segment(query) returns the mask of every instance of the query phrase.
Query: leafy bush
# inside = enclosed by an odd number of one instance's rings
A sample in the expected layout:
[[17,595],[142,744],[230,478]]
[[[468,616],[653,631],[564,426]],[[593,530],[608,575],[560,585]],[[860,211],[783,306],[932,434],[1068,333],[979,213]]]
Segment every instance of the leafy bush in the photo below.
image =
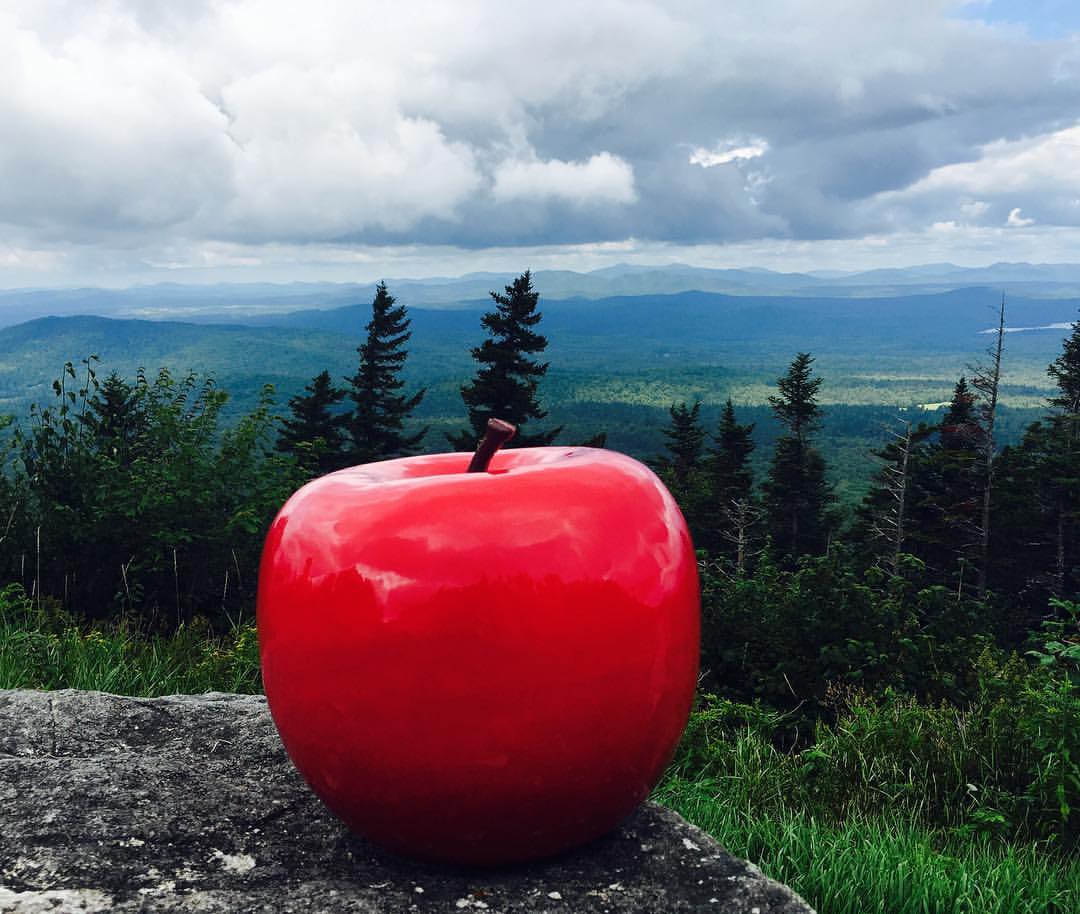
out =
[[[957,835],[1035,839],[1074,849],[1080,832],[1080,690],[1069,671],[1056,662],[1032,665],[1020,658],[985,649],[975,662],[976,696],[968,704],[926,703],[888,688],[876,697],[858,686],[833,684],[823,698],[836,720],[817,722],[811,738],[787,749],[795,716],[705,695],[694,711],[670,774],[710,786],[720,798],[730,798],[766,817],[785,809],[799,809],[824,821],[842,822],[853,816],[900,815],[928,826],[952,829]],[[1051,641],[1044,648],[1076,642]]]
[[25,585],[36,597],[55,596],[67,609],[98,619],[119,609],[164,627],[177,626],[201,613],[235,620],[252,601],[262,536],[275,512],[302,479],[295,462],[272,449],[275,425],[272,388],[266,387],[257,408],[228,430],[218,426],[227,395],[210,380],[191,374],[179,380],[163,369],[153,379],[140,372],[133,385],[113,375],[100,383],[93,358],[84,360],[80,378],[70,362],[53,386],[54,403],[32,407],[29,425],[17,428],[12,439],[13,468],[0,493],[6,507],[7,529],[0,541],[0,573]]
[[716,574],[707,563],[702,570],[703,632],[702,664],[709,689],[745,701],[761,700],[781,709],[800,712],[804,733],[809,722],[830,711],[824,700],[831,683],[842,683],[876,694],[888,688],[931,699],[968,700],[978,691],[972,662],[993,639],[984,631],[985,615],[983,605],[937,586],[920,587],[917,578],[888,575],[877,567],[859,572],[841,548],[834,548],[825,556],[804,558],[794,571],[781,570],[764,556],[751,576],[733,581]]

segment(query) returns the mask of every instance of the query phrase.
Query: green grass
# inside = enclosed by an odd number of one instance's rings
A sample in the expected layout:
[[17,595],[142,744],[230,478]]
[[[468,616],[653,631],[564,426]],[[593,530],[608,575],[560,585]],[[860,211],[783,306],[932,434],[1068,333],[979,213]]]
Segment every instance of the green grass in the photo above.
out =
[[[822,914],[1036,914],[1072,914],[1080,903],[1080,864],[1075,855],[1052,845],[1014,840],[968,827],[940,827],[921,821],[919,811],[930,807],[930,783],[910,785],[921,795],[882,809],[866,799],[864,787],[883,778],[881,769],[902,761],[876,757],[883,749],[881,738],[863,727],[836,732],[859,743],[844,753],[827,741],[818,743],[817,756],[848,786],[839,797],[801,789],[816,776],[808,773],[806,753],[782,752],[763,736],[775,729],[778,713],[725,703],[712,712],[697,712],[679,757],[652,797],[709,832],[732,853],[756,863],[768,875],[792,887]],[[146,634],[129,623],[79,624],[53,607],[37,608],[16,584],[0,591],[0,688],[87,689],[142,696],[213,691],[260,692],[255,628],[248,623],[216,637],[201,623],[185,627],[173,636]],[[846,771],[841,761],[854,753],[863,759],[865,771]],[[909,733],[912,725],[906,720],[892,723]]]
[[714,783],[692,781],[674,775],[663,782],[652,797],[707,831],[732,853],[756,863],[766,874],[798,891],[820,914],[1053,914],[1072,914],[1080,905],[1080,864],[1046,853],[1039,845],[998,843],[914,826],[893,815],[855,817],[841,824],[824,823],[790,808],[762,815],[746,802],[737,786],[729,795],[719,794]]
[[16,584],[0,592],[0,688],[64,689],[72,688],[146,697],[216,691],[251,693],[262,691],[254,624],[239,625],[226,635],[212,635],[204,624],[189,625],[170,636],[147,634],[124,622],[96,625],[80,624],[53,609],[37,609]]

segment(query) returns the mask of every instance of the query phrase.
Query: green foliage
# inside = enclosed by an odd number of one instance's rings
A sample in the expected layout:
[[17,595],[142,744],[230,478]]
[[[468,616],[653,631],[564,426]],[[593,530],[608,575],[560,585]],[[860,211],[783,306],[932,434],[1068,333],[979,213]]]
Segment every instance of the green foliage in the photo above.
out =
[[505,294],[490,293],[496,309],[483,315],[481,323],[491,337],[472,350],[473,359],[480,365],[474,380],[461,388],[461,395],[468,412],[470,429],[447,437],[456,450],[472,450],[483,436],[489,418],[499,418],[516,426],[519,430],[508,446],[514,447],[547,445],[553,441],[560,429],[530,434],[523,429],[527,422],[544,419],[547,414],[539,405],[538,393],[539,383],[547,372],[549,365],[529,358],[546,350],[548,340],[534,330],[543,316],[536,310],[540,294],[533,289],[530,271],[526,271],[505,288]]
[[351,463],[358,464],[413,454],[418,448],[427,428],[409,434],[404,431],[405,425],[425,396],[423,388],[410,396],[401,393],[405,383],[402,372],[407,355],[404,346],[411,336],[410,323],[404,306],[398,305],[384,283],[378,283],[372,305],[372,317],[368,324],[366,341],[357,349],[360,357],[358,370],[350,379],[349,396],[352,402],[352,411],[345,422],[349,437],[348,456]]
[[690,481],[691,475],[700,471],[702,467],[701,460],[705,436],[705,431],[700,422],[701,402],[695,402],[691,408],[684,402],[679,404],[672,404],[669,409],[670,423],[663,431],[666,441],[667,455],[656,460],[655,465],[669,475],[677,490],[685,489]]
[[777,380],[778,395],[768,397],[768,402],[787,434],[804,441],[820,428],[821,412],[818,402],[818,391],[824,379],[811,377],[814,359],[807,353],[800,351],[792,362],[786,374]]
[[744,700],[761,700],[781,709],[799,709],[805,723],[826,712],[825,701],[831,683],[844,683],[877,693],[889,688],[929,698],[962,701],[975,692],[972,663],[990,639],[984,605],[938,586],[921,586],[919,578],[925,567],[909,556],[901,565],[905,576],[891,576],[875,566],[859,572],[844,551],[834,547],[826,556],[804,558],[795,569],[782,569],[763,557],[751,575],[732,581],[709,564],[702,567],[702,667],[707,685],[720,693]]
[[714,446],[709,449],[707,464],[714,496],[718,504],[723,505],[751,497],[753,476],[749,461],[756,446],[753,439],[754,423],[742,425],[737,422],[733,402],[728,398],[725,404],[720,422],[714,438]]
[[964,838],[1042,841],[1063,851],[1075,850],[1080,836],[1080,691],[1074,676],[1042,650],[1035,667],[1014,655],[1007,657],[988,648],[971,661],[973,697],[963,702],[923,702],[890,688],[876,692],[835,681],[826,686],[823,702],[831,711],[831,720],[819,717],[810,731],[791,736],[802,720],[796,710],[785,714],[758,703],[747,704],[706,694],[692,716],[669,775],[714,785],[719,797],[735,791],[740,801],[764,818],[790,808],[834,825],[860,817],[902,816],[906,821]]
[[872,911],[894,914],[1072,914],[1080,889],[1080,864],[1048,857],[1040,847],[1029,845],[1002,845],[921,828],[895,813],[875,817],[855,815],[842,822],[825,822],[792,804],[769,813],[744,801],[739,782],[733,779],[721,788],[713,781],[689,781],[677,776],[664,782],[652,798],[672,808],[714,836],[729,852],[758,864],[767,876],[785,883],[805,898],[821,914],[865,914]]
[[929,440],[937,429],[924,423],[914,424],[906,422],[903,434],[898,433],[885,446],[874,451],[874,456],[882,463],[857,511],[853,540],[857,544],[864,561],[877,562],[894,574],[899,574],[902,555],[914,553],[921,534],[917,507],[925,501],[925,481]]
[[820,428],[822,414],[816,398],[823,379],[811,377],[813,359],[806,353],[799,353],[777,383],[779,394],[768,399],[783,432],[777,441],[764,488],[765,520],[777,554],[792,559],[822,552],[828,541],[830,525],[827,509],[833,497],[827,481],[825,463],[819,452],[811,444],[811,435]]
[[256,693],[261,691],[256,633],[253,623],[238,624],[220,636],[212,634],[205,620],[197,620],[169,636],[146,633],[128,620],[96,625],[81,624],[51,601],[39,606],[28,598],[20,585],[9,585],[0,592],[0,688],[88,689],[140,696],[217,691]]
[[291,455],[310,476],[318,476],[344,466],[342,451],[344,443],[343,427],[347,418],[333,409],[344,397],[345,391],[334,387],[328,370],[322,370],[302,393],[289,400],[290,416],[282,420],[276,444],[278,450]]
[[69,362],[54,386],[54,402],[32,408],[29,427],[19,427],[12,439],[13,473],[6,483],[8,533],[0,542],[0,562],[10,580],[23,581],[37,599],[54,595],[68,610],[99,617],[119,608],[163,624],[178,625],[198,612],[235,616],[252,601],[261,538],[272,516],[302,478],[294,462],[273,452],[273,390],[266,387],[255,409],[226,431],[218,423],[227,395],[211,381],[191,374],[179,380],[163,369],[153,379],[140,371],[133,386],[112,378],[103,385],[98,384],[94,358],[84,360],[81,378]]
[[1075,321],[1072,326],[1070,335],[1064,341],[1061,352],[1048,367],[1047,373],[1053,381],[1057,390],[1050,399],[1050,405],[1065,415],[1080,416],[1080,321]]

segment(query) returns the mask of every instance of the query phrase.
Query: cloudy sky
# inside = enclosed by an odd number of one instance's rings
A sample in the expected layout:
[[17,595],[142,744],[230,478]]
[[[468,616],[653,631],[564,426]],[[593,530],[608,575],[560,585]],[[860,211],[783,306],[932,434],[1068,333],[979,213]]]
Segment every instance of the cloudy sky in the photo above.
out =
[[975,265],[1001,260],[1080,261],[1080,8],[1076,0],[668,0],[369,2],[362,0],[71,0],[0,0],[0,286],[225,280],[358,279],[556,267],[587,269],[622,262],[844,269],[944,261]]

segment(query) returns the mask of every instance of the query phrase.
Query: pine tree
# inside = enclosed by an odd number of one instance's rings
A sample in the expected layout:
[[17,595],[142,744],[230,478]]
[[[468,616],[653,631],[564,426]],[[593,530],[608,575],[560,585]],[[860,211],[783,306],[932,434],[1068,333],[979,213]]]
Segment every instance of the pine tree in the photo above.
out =
[[816,396],[823,379],[812,377],[812,356],[800,352],[793,361],[786,375],[778,380],[778,395],[769,397],[770,404],[784,431],[777,441],[768,476],[764,485],[766,521],[776,553],[796,560],[799,556],[823,552],[829,540],[827,509],[832,499],[831,489],[825,478],[825,463],[819,452],[811,444],[812,435],[821,425],[821,411]]
[[896,433],[886,445],[872,453],[881,463],[881,468],[875,475],[871,486],[858,509],[854,540],[863,548],[870,559],[882,565],[894,576],[900,573],[902,554],[918,554],[918,522],[916,506],[926,498],[924,491],[929,440],[938,429],[923,422],[913,428],[912,422],[906,422],[902,433]]
[[717,432],[713,437],[714,445],[709,451],[707,462],[714,499],[721,506],[750,497],[754,477],[748,461],[755,447],[752,435],[755,424],[741,425],[737,422],[733,403],[729,397],[725,404]]
[[498,418],[515,425],[519,430],[507,447],[536,446],[551,444],[561,428],[531,434],[523,430],[530,421],[543,419],[547,414],[539,405],[537,394],[539,382],[547,372],[548,364],[530,358],[546,350],[547,339],[534,330],[543,315],[537,309],[539,294],[533,289],[530,271],[526,271],[501,293],[490,292],[496,308],[482,316],[481,323],[491,337],[472,350],[472,356],[481,365],[474,380],[460,388],[471,428],[456,435],[446,435],[456,450],[472,450],[483,436],[489,418]]
[[670,423],[663,431],[666,441],[667,455],[658,459],[657,465],[667,471],[676,487],[680,489],[686,489],[690,483],[691,477],[701,469],[701,457],[706,432],[700,422],[701,402],[695,402],[691,408],[684,402],[669,406]]
[[920,554],[946,584],[962,587],[966,582],[975,585],[976,579],[968,567],[977,564],[982,485],[980,465],[984,433],[980,425],[976,397],[962,376],[956,384],[950,403],[938,428],[938,441],[929,450],[925,486],[920,501],[912,507],[917,516],[917,533],[912,534],[921,542]]
[[752,436],[754,424],[742,425],[738,423],[731,398],[726,401],[716,432],[712,435],[713,445],[708,450],[704,461],[705,493],[701,514],[700,545],[732,562],[737,576],[741,573],[750,550],[754,528],[760,519],[761,511],[752,498],[753,474],[748,462],[755,445]]
[[1044,463],[1042,470],[1049,487],[1052,504],[1054,553],[1052,593],[1061,599],[1076,590],[1080,557],[1080,448],[1080,319],[1072,325],[1071,334],[1064,342],[1062,352],[1047,369],[1058,391],[1048,400],[1053,412],[1048,418],[1049,433]]
[[1020,444],[1005,449],[996,463],[998,518],[991,548],[992,564],[998,587],[1020,596],[1027,614],[1016,622],[1020,630],[1034,625],[1045,616],[1048,597],[1066,598],[1080,590],[1080,321],[1076,321],[1063,344],[1062,352],[1046,369],[1057,390],[1048,400],[1050,412],[1045,419],[1029,425]]
[[120,466],[126,466],[132,458],[139,436],[146,423],[146,418],[141,409],[138,391],[113,370],[95,390],[87,405],[83,421],[90,431],[95,448],[101,453],[115,461]]
[[407,355],[404,346],[411,336],[410,323],[404,306],[395,305],[395,299],[388,291],[385,283],[379,282],[372,305],[372,317],[366,328],[368,338],[357,350],[360,357],[357,373],[348,379],[350,386],[348,394],[353,406],[346,423],[347,438],[346,447],[350,461],[358,464],[407,455],[416,452],[428,428],[410,434],[404,432],[405,424],[426,393],[423,389],[409,396],[400,393],[406,382],[400,377]]
[[345,397],[345,391],[333,387],[329,371],[324,370],[312,380],[301,395],[294,396],[289,402],[291,416],[282,420],[276,446],[279,451],[292,454],[313,475],[321,475],[343,466],[345,462],[342,453],[344,441],[343,427],[347,417],[335,413],[333,407]]
[[666,453],[655,458],[649,462],[665,484],[679,505],[696,541],[701,538],[700,513],[705,494],[702,467],[702,453],[706,432],[700,421],[701,403],[696,401],[691,408],[684,402],[669,406],[670,423],[662,430],[666,441]]

